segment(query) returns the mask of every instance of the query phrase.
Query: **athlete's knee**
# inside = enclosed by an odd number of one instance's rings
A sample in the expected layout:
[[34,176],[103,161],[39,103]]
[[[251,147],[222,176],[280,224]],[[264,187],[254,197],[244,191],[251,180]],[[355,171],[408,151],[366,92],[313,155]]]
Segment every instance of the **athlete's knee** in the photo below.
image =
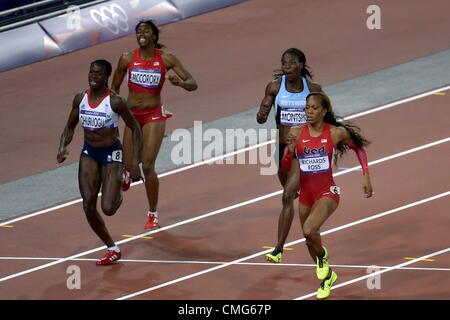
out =
[[116,212],[118,208],[118,207],[117,203],[114,203],[111,201],[103,203],[102,204],[102,211],[105,215],[110,216],[114,215]]
[[292,204],[294,199],[295,199],[297,193],[297,189],[295,188],[285,188],[283,191],[282,199],[283,205]]
[[145,175],[146,176],[153,175],[151,174],[156,174],[155,169],[155,161],[146,159],[145,158],[142,164],[142,168]]
[[84,200],[83,203],[83,210],[88,217],[95,213],[96,209],[96,203],[94,201]]
[[101,208],[102,206],[102,211],[105,215],[110,216],[114,215],[117,211],[121,204],[122,200],[122,198],[118,199],[116,200],[118,201],[102,201]]
[[280,169],[278,169],[278,178],[282,186],[284,187],[287,181],[287,173],[285,173]]
[[313,242],[316,237],[319,236],[319,229],[305,225],[302,227],[303,234],[307,242]]
[[102,222],[101,218],[99,221],[96,205],[95,203],[89,203],[83,202],[83,209],[87,220],[91,225],[94,224],[102,223]]

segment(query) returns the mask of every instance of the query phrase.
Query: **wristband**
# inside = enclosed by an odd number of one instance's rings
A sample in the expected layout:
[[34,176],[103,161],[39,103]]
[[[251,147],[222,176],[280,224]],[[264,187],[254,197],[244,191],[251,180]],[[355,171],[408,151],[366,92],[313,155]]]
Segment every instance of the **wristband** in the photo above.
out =
[[287,173],[291,170],[293,158],[294,158],[294,154],[292,153],[288,154],[289,151],[287,145],[284,151],[283,156],[283,157],[281,161],[281,168],[282,172]]

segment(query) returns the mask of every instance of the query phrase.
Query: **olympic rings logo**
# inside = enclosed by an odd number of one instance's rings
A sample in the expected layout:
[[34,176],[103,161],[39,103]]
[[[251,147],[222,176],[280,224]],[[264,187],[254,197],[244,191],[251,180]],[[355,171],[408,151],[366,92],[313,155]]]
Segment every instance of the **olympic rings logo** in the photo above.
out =
[[112,4],[109,8],[104,6],[99,9],[101,10],[93,9],[90,11],[90,15],[94,22],[101,27],[107,28],[108,30],[114,34],[118,34],[121,30],[125,32],[129,31],[128,18],[126,13],[120,6],[116,4]]

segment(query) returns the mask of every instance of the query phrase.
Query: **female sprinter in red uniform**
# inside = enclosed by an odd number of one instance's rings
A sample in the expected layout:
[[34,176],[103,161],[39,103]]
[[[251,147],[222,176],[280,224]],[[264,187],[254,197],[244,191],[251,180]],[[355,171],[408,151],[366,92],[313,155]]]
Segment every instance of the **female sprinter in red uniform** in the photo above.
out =
[[[289,48],[281,55],[281,69],[282,75],[269,83],[266,87],[265,95],[261,103],[260,109],[257,115],[257,123],[266,123],[266,121],[273,105],[275,109],[275,116],[277,127],[279,131],[278,160],[280,165],[286,145],[286,141],[290,128],[306,124],[305,108],[307,95],[311,92],[318,92],[322,91],[321,86],[316,83],[312,82],[312,75],[310,70],[306,63],[306,58],[303,52],[296,48]],[[278,174],[279,181],[283,187],[282,204],[282,209],[278,221],[278,232],[277,243],[273,251],[265,256],[267,260],[274,263],[280,263],[282,258],[283,248],[291,226],[294,215],[294,200],[299,190],[299,168],[295,166],[287,173],[279,169]]]
[[[138,146],[142,145],[142,132],[136,120],[130,112],[124,99],[109,90],[107,84],[108,79],[112,71],[112,65],[107,60],[97,60],[91,63],[88,76],[89,84],[89,89],[75,95],[67,123],[61,136],[56,162],[61,163],[65,160],[68,153],[66,148],[72,140],[78,121],[84,129],[84,143],[79,162],[79,187],[83,202],[83,208],[87,219],[92,229],[108,248],[106,255],[95,263],[99,265],[106,265],[120,259],[121,255],[120,249],[116,246],[109,233],[102,218],[97,210],[97,200],[100,189],[102,194],[101,207],[105,215],[110,216],[114,215],[122,203],[121,185],[122,177],[122,147],[118,137],[118,124],[120,115],[132,132],[133,143]],[[131,177],[136,180],[140,178],[139,164],[140,154],[140,147],[133,153]]]
[[286,171],[290,170],[295,152],[299,163],[301,191],[299,198],[299,213],[302,229],[310,255],[316,264],[316,275],[322,282],[317,294],[318,299],[327,298],[330,294],[331,286],[337,281],[337,274],[329,268],[328,260],[329,256],[327,249],[323,246],[320,234],[320,229],[323,224],[338,207],[340,196],[340,188],[333,182],[332,167],[332,159],[335,149],[341,156],[348,148],[355,151],[363,171],[363,190],[366,197],[371,197],[373,193],[369,175],[367,157],[363,147],[370,143],[358,133],[359,129],[354,126],[337,121],[334,115],[329,98],[323,93],[312,93],[308,95],[305,110],[308,124],[299,128],[292,128],[288,138],[288,144],[282,160],[282,169]]
[[[146,192],[149,208],[145,229],[159,228],[159,220],[157,209],[159,186],[159,181],[155,169],[155,162],[165,133],[165,121],[173,115],[166,111],[162,105],[160,93],[166,78],[175,86],[179,86],[188,91],[197,90],[197,84],[193,77],[183,66],[179,59],[172,54],[161,50],[162,46],[158,43],[159,39],[159,30],[151,20],[140,22],[136,25],[136,36],[139,48],[123,54],[120,58],[113,77],[112,90],[118,93],[125,75],[128,71],[128,86],[129,90],[128,105],[142,128],[144,141],[143,146],[142,158]],[[129,172],[131,168],[133,150],[135,146],[131,138],[131,129],[126,127],[123,138],[124,148],[124,182],[121,189],[126,191],[130,186]],[[166,75],[166,71],[173,69],[176,75]]]

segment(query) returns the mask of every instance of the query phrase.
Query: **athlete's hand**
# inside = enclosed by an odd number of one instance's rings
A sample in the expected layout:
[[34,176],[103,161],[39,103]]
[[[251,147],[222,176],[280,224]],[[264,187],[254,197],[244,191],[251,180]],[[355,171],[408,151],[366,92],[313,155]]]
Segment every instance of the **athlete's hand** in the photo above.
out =
[[138,162],[134,162],[130,172],[130,177],[133,183],[140,180],[145,181],[144,178],[143,172],[142,172]]
[[66,156],[70,153],[66,150],[68,149],[62,149],[64,150],[59,150],[58,154],[57,155],[57,161],[58,163],[62,163],[64,160],[65,162]]
[[168,79],[173,85],[183,87],[183,82],[184,84],[183,80],[181,80],[178,76],[174,75],[166,75],[166,79]]
[[289,151],[289,152],[293,153],[295,149],[295,147],[297,140],[297,136],[294,134],[290,132],[287,137],[286,140],[286,144]]
[[365,195],[366,198],[369,198],[374,194],[372,186],[370,181],[370,177],[368,173],[367,173],[363,175],[363,191]]
[[265,123],[266,122],[268,117],[268,113],[267,112],[263,112],[259,111],[256,118],[258,123],[261,124]]

